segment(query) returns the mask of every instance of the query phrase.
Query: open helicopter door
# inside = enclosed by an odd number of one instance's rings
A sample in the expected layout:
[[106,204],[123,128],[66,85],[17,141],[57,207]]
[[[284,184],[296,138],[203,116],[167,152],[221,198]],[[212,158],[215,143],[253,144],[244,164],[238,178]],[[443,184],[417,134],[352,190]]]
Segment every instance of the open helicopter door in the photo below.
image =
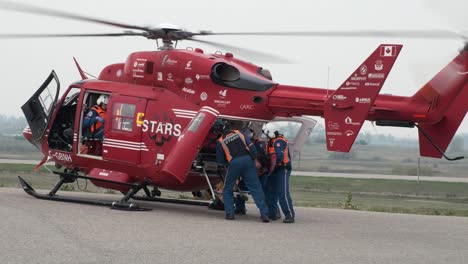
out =
[[212,126],[219,114],[217,110],[207,106],[203,106],[191,121],[178,138],[177,142],[166,159],[162,167],[162,172],[177,179],[182,183],[184,182],[191,167],[194,159],[201,147]]
[[57,101],[60,89],[60,83],[56,74],[53,70],[48,77],[40,87],[26,103],[21,107],[32,133],[32,143],[39,147],[41,143],[40,140],[45,133]]
[[317,122],[316,120],[309,117],[303,116],[299,117],[275,117],[272,121],[267,124],[268,127],[277,128],[280,133],[284,134],[284,131],[281,131],[281,128],[276,126],[275,123],[284,122],[288,122],[299,123],[300,127],[294,135],[290,135],[286,137],[288,141],[289,152],[292,160],[298,157],[300,152],[302,148],[305,144]]

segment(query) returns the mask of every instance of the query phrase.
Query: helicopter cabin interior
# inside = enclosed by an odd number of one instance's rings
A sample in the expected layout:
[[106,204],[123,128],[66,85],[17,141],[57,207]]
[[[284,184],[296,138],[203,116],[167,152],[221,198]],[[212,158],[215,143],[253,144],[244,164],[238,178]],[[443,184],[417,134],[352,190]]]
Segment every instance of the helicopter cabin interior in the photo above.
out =
[[86,92],[83,101],[83,107],[79,118],[80,118],[78,133],[75,133],[75,125],[76,113],[80,95],[80,88],[71,88],[59,109],[53,122],[48,140],[49,148],[69,152],[73,152],[73,140],[76,134],[78,134],[77,138],[79,138],[78,150],[77,154],[92,156],[99,158],[102,154],[99,145],[103,143],[90,138],[86,138],[84,132],[83,123],[86,113],[95,105],[97,105],[98,98],[105,93],[95,92]]
[[229,123],[230,128],[234,130],[238,130],[253,129],[256,136],[257,135],[261,135],[261,128],[265,122],[255,122],[238,120],[226,119],[222,119],[218,118],[214,123],[204,141],[198,153],[193,162],[192,169],[198,170],[199,168],[203,168],[207,171],[216,171],[217,166],[216,159],[216,153],[217,141],[219,137],[215,124],[221,122],[225,122]]

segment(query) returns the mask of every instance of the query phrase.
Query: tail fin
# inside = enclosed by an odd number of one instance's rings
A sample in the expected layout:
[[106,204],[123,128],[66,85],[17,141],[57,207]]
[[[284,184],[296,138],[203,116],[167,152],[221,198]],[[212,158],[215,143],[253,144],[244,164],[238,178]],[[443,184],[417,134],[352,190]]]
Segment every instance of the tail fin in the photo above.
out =
[[355,70],[351,75],[332,95],[325,103],[324,108],[324,115],[326,126],[327,148],[332,151],[349,152],[368,114],[369,110],[374,102],[402,48],[402,45],[385,44],[380,46],[366,59],[364,63]]
[[428,112],[427,116],[428,122],[419,122],[419,133],[420,155],[428,157],[441,158],[448,146],[465,116],[468,109],[468,42],[464,49],[443,69],[436,75],[411,98],[413,102],[418,103],[422,102],[428,104]]

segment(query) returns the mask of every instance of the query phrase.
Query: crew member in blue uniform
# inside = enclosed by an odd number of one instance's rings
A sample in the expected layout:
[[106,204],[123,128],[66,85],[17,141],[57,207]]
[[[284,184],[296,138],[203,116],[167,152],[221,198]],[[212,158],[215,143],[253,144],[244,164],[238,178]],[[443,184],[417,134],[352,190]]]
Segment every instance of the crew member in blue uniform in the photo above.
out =
[[261,184],[258,178],[255,163],[254,161],[257,154],[255,147],[249,138],[239,131],[237,130],[230,130],[228,122],[225,124],[223,135],[218,139],[216,155],[218,165],[223,166],[228,162],[228,168],[223,191],[224,208],[226,215],[226,219],[231,220],[235,219],[234,199],[233,192],[236,180],[242,177],[256,204],[260,211],[262,222],[269,222],[268,214],[269,214]]
[[104,125],[104,121],[107,109],[108,101],[109,100],[108,95],[101,94],[97,100],[97,104],[92,107],[86,114],[83,121],[83,136],[88,138],[92,138],[96,139],[101,140],[103,139]]
[[108,103],[109,99],[108,95],[101,94],[97,100],[97,104],[92,107],[86,114],[83,121],[82,132],[84,140],[83,145],[87,148],[83,148],[81,152],[85,154],[101,155],[102,146],[102,142],[104,135],[104,125],[107,108]]
[[[267,156],[266,142],[256,137],[253,129],[247,127],[241,130],[241,132],[245,136],[251,140],[257,150],[257,154],[255,162],[256,167],[259,178],[264,194],[266,193],[267,182],[268,176],[268,167],[270,163],[267,159],[268,155]],[[245,204],[247,200],[247,197],[239,193],[235,198],[235,214],[241,215],[245,215],[247,210]],[[248,190],[243,179],[241,179],[238,184],[239,191],[248,191]]]
[[267,136],[269,137],[268,146],[268,154],[270,155],[271,161],[270,171],[273,172],[269,175],[267,195],[267,203],[269,207],[270,219],[275,220],[279,219],[278,208],[277,204],[278,200],[282,211],[285,217],[283,221],[285,223],[294,223],[295,219],[295,213],[289,187],[289,180],[292,168],[290,155],[288,146],[288,142],[284,136],[277,131],[272,132],[267,132]]

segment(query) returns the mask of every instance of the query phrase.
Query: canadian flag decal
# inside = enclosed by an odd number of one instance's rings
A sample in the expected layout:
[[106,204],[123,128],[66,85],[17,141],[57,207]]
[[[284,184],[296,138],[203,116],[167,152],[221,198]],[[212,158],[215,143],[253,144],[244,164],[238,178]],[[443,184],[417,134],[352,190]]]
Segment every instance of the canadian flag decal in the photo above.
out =
[[396,46],[382,46],[380,49],[380,56],[383,57],[395,57],[396,55],[396,50],[397,52]]

